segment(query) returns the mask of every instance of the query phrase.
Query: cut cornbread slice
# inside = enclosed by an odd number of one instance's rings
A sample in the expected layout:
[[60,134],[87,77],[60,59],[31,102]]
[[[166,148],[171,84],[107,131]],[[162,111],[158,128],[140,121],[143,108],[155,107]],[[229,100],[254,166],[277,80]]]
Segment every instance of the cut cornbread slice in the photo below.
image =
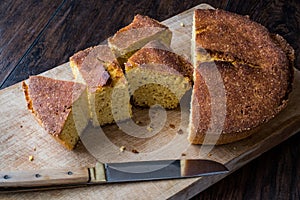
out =
[[291,86],[293,74],[292,67],[294,58],[292,49],[289,45],[285,45],[276,38],[272,37],[266,28],[259,24],[252,21],[247,17],[221,10],[196,10],[194,14],[194,21],[192,46],[192,50],[194,62],[194,84],[192,96],[189,135],[189,142],[196,144],[224,144],[236,141],[247,137],[253,133],[254,128],[268,121],[281,111],[287,105],[288,95],[291,90]]
[[143,16],[138,14],[134,18],[132,22],[127,26],[121,29],[112,37],[108,38],[108,43],[115,55],[118,59],[119,63],[123,66],[123,65],[132,54],[141,48],[150,41],[154,40],[158,40],[165,44],[165,45],[170,46],[171,41],[172,33],[168,28],[168,27],[151,18],[147,16]]
[[80,135],[88,124],[89,117],[86,87],[83,84],[66,81],[58,80],[41,76],[31,76],[28,81],[28,85],[23,81],[23,86],[29,110],[32,112],[38,121],[45,129],[51,135],[66,148],[70,150],[74,148],[79,139]]
[[193,67],[190,63],[180,56],[174,53],[167,47],[158,41],[151,41],[141,49],[128,59],[128,61],[125,66],[126,72],[126,77],[128,81],[130,90],[130,94],[132,94],[133,101],[135,105],[148,107],[159,103],[162,107],[171,109],[178,107],[181,97],[191,88]]
[[105,45],[99,45],[79,52],[70,58],[70,65],[76,78],[84,82],[88,86],[88,91],[90,114],[94,126],[109,124],[117,121],[121,121],[130,118],[131,112],[130,97],[128,91],[127,82],[122,71],[109,47]]

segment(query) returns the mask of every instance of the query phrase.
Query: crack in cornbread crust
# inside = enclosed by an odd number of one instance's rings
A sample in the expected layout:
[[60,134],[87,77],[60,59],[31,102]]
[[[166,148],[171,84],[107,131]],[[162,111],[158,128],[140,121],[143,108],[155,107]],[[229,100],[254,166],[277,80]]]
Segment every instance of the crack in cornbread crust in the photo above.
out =
[[86,83],[88,87],[89,92],[94,92],[104,86],[110,86],[111,84],[110,74],[106,70],[108,63],[113,63],[114,57],[110,50],[108,46],[102,45],[98,45],[100,46],[91,47],[77,53],[70,58],[70,65],[72,69],[74,75],[76,79],[83,79],[82,81]]
[[200,33],[196,34],[196,40],[197,46],[211,51],[224,52],[242,60],[253,65],[260,66],[263,68],[273,67],[275,68],[280,67],[281,64],[287,62],[287,58],[280,48],[273,42],[267,29],[259,24],[252,21],[247,17],[217,9],[218,10],[195,10],[195,17],[197,19],[195,22],[196,31],[202,30]]
[[[98,85],[98,90],[102,87],[109,86],[113,86],[119,82],[125,83],[124,76],[123,72],[111,50],[107,45],[99,45],[97,46],[91,47],[84,50],[78,52],[71,57],[70,58],[70,65],[74,74],[75,78],[78,78],[78,75],[83,73],[84,77],[83,76],[84,81],[90,88],[91,86],[87,80],[92,79],[100,79],[104,78],[102,74],[94,73],[90,74],[92,72],[90,68],[91,63],[97,62],[99,65],[103,66],[105,70],[109,73],[110,78],[105,81],[101,81],[101,85]],[[91,61],[89,62],[86,61],[87,56],[89,56]],[[97,88],[97,86],[93,85],[93,88]]]
[[[111,50],[107,45],[99,45],[79,52],[70,58],[70,64],[72,68],[73,74],[77,77],[81,76],[88,88],[88,92],[90,113],[94,126],[109,124],[114,122],[114,119],[118,121],[128,119],[131,115],[131,107],[129,103],[129,98],[127,84],[123,72]],[[123,106],[118,106],[123,99]],[[112,103],[118,105],[112,107]],[[112,98],[116,98],[113,102]],[[128,111],[126,105],[128,105]]]
[[[246,17],[220,10],[197,10],[194,15],[195,19],[195,43],[196,60],[195,67],[199,67],[203,73],[215,73],[214,65],[218,70],[223,80],[226,93],[226,117],[222,133],[218,139],[217,144],[223,144],[233,142],[247,137],[253,133],[252,129],[269,120],[273,117],[286,106],[289,93],[292,87],[294,54],[292,49],[281,36],[271,36],[266,28],[256,23],[251,21]],[[195,83],[193,93],[190,133],[189,138],[190,142],[196,144],[201,144],[204,140],[208,141],[215,142],[217,141],[212,139],[217,135],[204,135],[211,125],[211,102],[208,89],[199,71],[195,68]],[[217,110],[219,105],[214,105]],[[197,115],[199,119],[194,119]]]

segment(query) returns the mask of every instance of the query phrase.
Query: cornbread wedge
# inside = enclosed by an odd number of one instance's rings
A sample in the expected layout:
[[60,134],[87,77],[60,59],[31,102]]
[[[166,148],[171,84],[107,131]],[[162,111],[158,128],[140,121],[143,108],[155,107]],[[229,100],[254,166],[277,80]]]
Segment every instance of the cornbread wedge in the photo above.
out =
[[130,96],[129,98],[127,83],[122,70],[119,66],[113,54],[108,46],[104,45],[99,45],[79,52],[70,58],[70,65],[77,80],[79,80],[86,84],[88,89],[88,94],[90,113],[94,126],[109,124],[117,121],[121,121],[130,118],[131,114]]
[[29,110],[33,113],[37,120],[45,129],[51,135],[67,149],[72,150],[78,141],[80,135],[88,124],[89,116],[87,97],[86,87],[82,84],[66,81],[57,80],[41,76],[31,76],[28,81],[28,84],[23,81],[23,86]]
[[109,38],[108,41],[109,46],[117,58],[122,67],[129,57],[135,52],[141,48],[150,41],[154,40],[158,40],[167,46],[170,46],[172,36],[172,32],[168,28],[168,27],[151,18],[147,16],[143,16],[138,14],[134,18],[132,22],[127,26],[119,30],[114,36]]
[[149,107],[156,104],[160,104],[162,107],[170,109],[177,107],[182,96],[191,88],[192,82],[192,75],[193,69],[190,63],[180,56],[174,53],[162,43],[158,41],[151,41],[129,58],[125,66],[126,73],[126,77],[128,81],[130,90],[130,94],[132,94],[133,101],[135,105]]

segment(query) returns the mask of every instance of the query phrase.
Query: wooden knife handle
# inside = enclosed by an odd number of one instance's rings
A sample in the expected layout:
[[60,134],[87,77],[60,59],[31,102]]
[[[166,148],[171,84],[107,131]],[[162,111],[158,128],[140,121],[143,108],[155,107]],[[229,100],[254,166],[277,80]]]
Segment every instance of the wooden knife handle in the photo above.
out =
[[82,169],[66,170],[56,170],[58,169],[53,170],[49,169],[32,171],[27,171],[5,172],[0,172],[0,190],[3,191],[8,190],[14,188],[29,188],[49,186],[54,187],[52,186],[70,185],[87,184],[89,180],[89,173],[88,168],[80,168]]

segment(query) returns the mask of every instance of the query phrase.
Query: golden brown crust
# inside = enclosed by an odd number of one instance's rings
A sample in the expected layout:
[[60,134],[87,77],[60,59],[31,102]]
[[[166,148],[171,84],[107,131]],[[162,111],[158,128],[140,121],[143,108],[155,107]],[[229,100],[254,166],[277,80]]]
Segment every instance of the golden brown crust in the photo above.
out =
[[[168,30],[168,27],[151,18],[147,16],[144,16],[137,14],[134,18],[132,22],[115,33],[114,36],[108,39],[109,43],[113,46],[116,46],[122,49],[127,47],[131,45],[136,39],[140,39],[144,37],[146,37],[150,35],[155,35],[155,34],[163,31]],[[139,49],[135,49],[135,51],[137,50]],[[131,52],[126,52],[129,53]]]
[[23,86],[25,94],[26,99],[28,103],[28,107],[31,111],[36,117],[39,122],[45,129],[49,133],[54,136],[58,136],[61,132],[67,119],[67,118],[71,111],[73,102],[77,100],[85,89],[85,86],[81,84],[67,81],[57,80],[45,77],[39,76],[31,76],[28,81],[28,85],[23,81]]
[[272,40],[267,29],[261,25],[251,20],[247,17],[221,10],[204,10],[200,9],[195,11],[195,17],[196,39],[196,45],[201,48],[214,52],[221,52],[227,55],[225,56],[241,60],[247,63],[265,68],[272,67],[276,68],[283,64],[285,65],[287,61],[285,54],[276,45]]
[[[226,102],[226,115],[222,133],[217,144],[223,144],[239,140],[248,136],[254,132],[249,131],[272,118],[286,106],[292,82],[292,68],[294,60],[293,51],[283,38],[274,40],[274,39],[263,26],[251,21],[246,17],[220,10],[198,10],[195,12],[196,46],[196,54],[211,57],[205,61],[197,60],[196,64],[194,92],[194,97],[192,103],[192,116],[193,120],[189,139],[193,144],[198,144],[203,142],[204,135],[210,127],[218,123],[216,122],[211,122],[212,112],[211,114],[212,102],[209,90],[202,75],[213,74],[219,73],[222,79],[226,95],[225,99],[218,99],[218,102]],[[214,112],[219,113],[224,113],[222,105],[217,103],[214,107]]]
[[[132,56],[128,59],[128,63],[126,64],[126,68],[128,69],[132,67],[138,66],[142,66],[144,65],[148,67],[153,67],[157,66],[157,70],[162,70],[167,72],[174,73],[178,72],[185,77],[187,77],[192,81],[193,72],[193,68],[191,64],[187,60],[171,51],[171,49],[167,47],[158,41],[151,41],[138,51]],[[155,65],[149,65],[150,63]]]
[[[99,45],[97,46],[88,48],[84,50],[77,53],[70,58],[70,63],[72,67],[76,67],[80,72],[88,87],[90,92],[93,92],[102,87],[106,86],[111,87],[112,81],[116,81],[120,78],[124,76],[122,70],[117,63],[115,57],[107,45]],[[110,72],[114,72],[113,74]],[[112,78],[113,80],[109,79]]]
[[71,57],[70,56],[70,60],[71,64],[73,64],[79,67],[80,68],[84,60],[84,59],[90,52],[93,48],[94,47],[89,47],[89,48],[82,50],[76,53]]
[[[190,143],[195,144],[217,145],[219,145],[226,144],[238,141],[246,138],[254,134],[254,131],[252,130],[248,130],[250,131],[236,132],[227,134],[213,135],[197,134],[193,136],[195,137],[190,137],[188,138]],[[204,142],[205,140],[205,144]]]
[[276,44],[286,55],[288,59],[289,64],[289,72],[290,70],[289,77],[289,87],[287,93],[288,94],[292,91],[292,87],[294,76],[294,68],[295,54],[294,50],[288,42],[281,36],[277,34],[272,34],[270,35],[273,40]]
[[147,16],[142,16],[144,15],[136,14],[132,22],[127,26],[121,29],[116,33],[118,33],[130,30],[139,28],[152,27],[158,27],[167,29],[168,27],[162,24],[156,20],[153,19]]
[[138,50],[142,48],[147,42],[154,40],[159,40],[170,47],[172,32],[168,28],[168,27],[153,19],[147,16],[136,15],[131,23],[127,26],[121,29],[116,33],[115,33],[113,37],[108,38],[108,43],[118,60],[122,68],[125,62],[126,63],[128,58],[134,53]]

